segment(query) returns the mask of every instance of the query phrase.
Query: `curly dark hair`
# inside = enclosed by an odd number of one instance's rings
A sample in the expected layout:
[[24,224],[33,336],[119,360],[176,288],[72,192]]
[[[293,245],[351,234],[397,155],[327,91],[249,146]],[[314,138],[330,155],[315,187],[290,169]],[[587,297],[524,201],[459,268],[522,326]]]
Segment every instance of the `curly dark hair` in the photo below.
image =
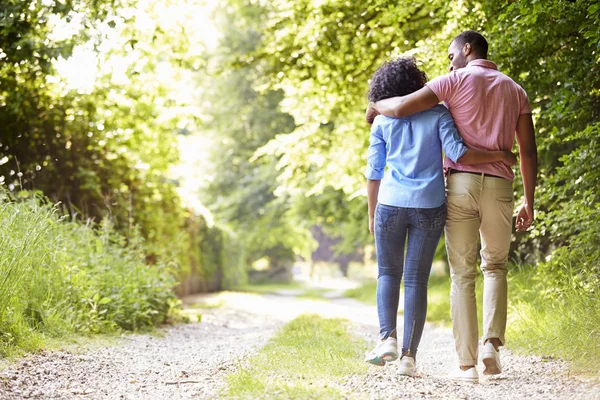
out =
[[376,102],[387,98],[406,95],[416,91],[423,87],[427,81],[427,75],[417,67],[415,58],[401,57],[394,60],[385,62],[372,76],[369,88],[368,101]]

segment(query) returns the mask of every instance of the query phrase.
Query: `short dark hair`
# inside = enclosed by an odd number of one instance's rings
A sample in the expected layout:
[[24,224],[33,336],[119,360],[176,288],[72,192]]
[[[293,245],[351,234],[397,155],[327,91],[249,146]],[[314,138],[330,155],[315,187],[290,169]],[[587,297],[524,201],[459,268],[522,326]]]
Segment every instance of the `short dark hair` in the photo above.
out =
[[454,38],[452,42],[456,42],[461,48],[467,43],[470,44],[473,51],[480,57],[486,59],[488,51],[488,43],[486,39],[479,33],[473,30],[469,30],[461,33]]
[[401,57],[394,60],[385,62],[382,66],[379,67],[372,77],[369,88],[368,100],[374,102],[388,98],[407,95],[420,89],[424,86],[427,81],[427,77],[425,73],[418,68],[414,58],[405,58]]

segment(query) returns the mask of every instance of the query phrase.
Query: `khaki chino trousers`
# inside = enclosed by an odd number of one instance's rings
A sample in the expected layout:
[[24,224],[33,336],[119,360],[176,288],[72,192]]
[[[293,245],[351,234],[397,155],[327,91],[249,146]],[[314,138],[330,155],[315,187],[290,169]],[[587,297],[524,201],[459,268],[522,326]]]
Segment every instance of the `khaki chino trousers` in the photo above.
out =
[[456,350],[460,365],[476,365],[478,357],[478,341],[479,337],[475,288],[477,273],[477,261],[478,239],[481,239],[481,269],[483,273],[483,340],[490,338],[499,338],[504,345],[507,313],[507,263],[511,237],[514,202],[512,183],[505,179],[469,173],[451,173],[447,180],[447,197],[448,211],[445,232],[447,250],[451,276],[451,314]]

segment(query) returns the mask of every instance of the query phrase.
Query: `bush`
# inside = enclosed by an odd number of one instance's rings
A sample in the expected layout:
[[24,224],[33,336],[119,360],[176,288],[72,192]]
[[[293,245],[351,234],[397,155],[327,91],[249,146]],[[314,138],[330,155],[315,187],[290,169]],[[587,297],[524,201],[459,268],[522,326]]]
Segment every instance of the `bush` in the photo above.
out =
[[45,335],[59,336],[69,332],[99,333],[126,330],[137,330],[164,322],[175,299],[172,289],[175,283],[172,267],[164,262],[149,266],[145,261],[144,244],[139,234],[133,231],[127,241],[115,231],[107,220],[98,226],[84,225],[61,216],[56,208],[43,199],[24,192],[18,201],[0,190],[0,305],[0,351],[5,353],[12,348],[30,350],[40,346],[39,340]]

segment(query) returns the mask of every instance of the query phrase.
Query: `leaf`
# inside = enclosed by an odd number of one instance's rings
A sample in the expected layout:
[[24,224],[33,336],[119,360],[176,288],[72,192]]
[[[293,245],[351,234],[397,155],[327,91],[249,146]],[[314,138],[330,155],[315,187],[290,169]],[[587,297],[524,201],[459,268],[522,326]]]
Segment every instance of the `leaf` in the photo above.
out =
[[600,10],[600,3],[597,3],[592,5],[588,8],[588,12],[591,14],[594,14]]
[[103,305],[107,304],[111,302],[112,302],[112,298],[108,297],[105,297],[101,299],[98,302],[98,304]]

